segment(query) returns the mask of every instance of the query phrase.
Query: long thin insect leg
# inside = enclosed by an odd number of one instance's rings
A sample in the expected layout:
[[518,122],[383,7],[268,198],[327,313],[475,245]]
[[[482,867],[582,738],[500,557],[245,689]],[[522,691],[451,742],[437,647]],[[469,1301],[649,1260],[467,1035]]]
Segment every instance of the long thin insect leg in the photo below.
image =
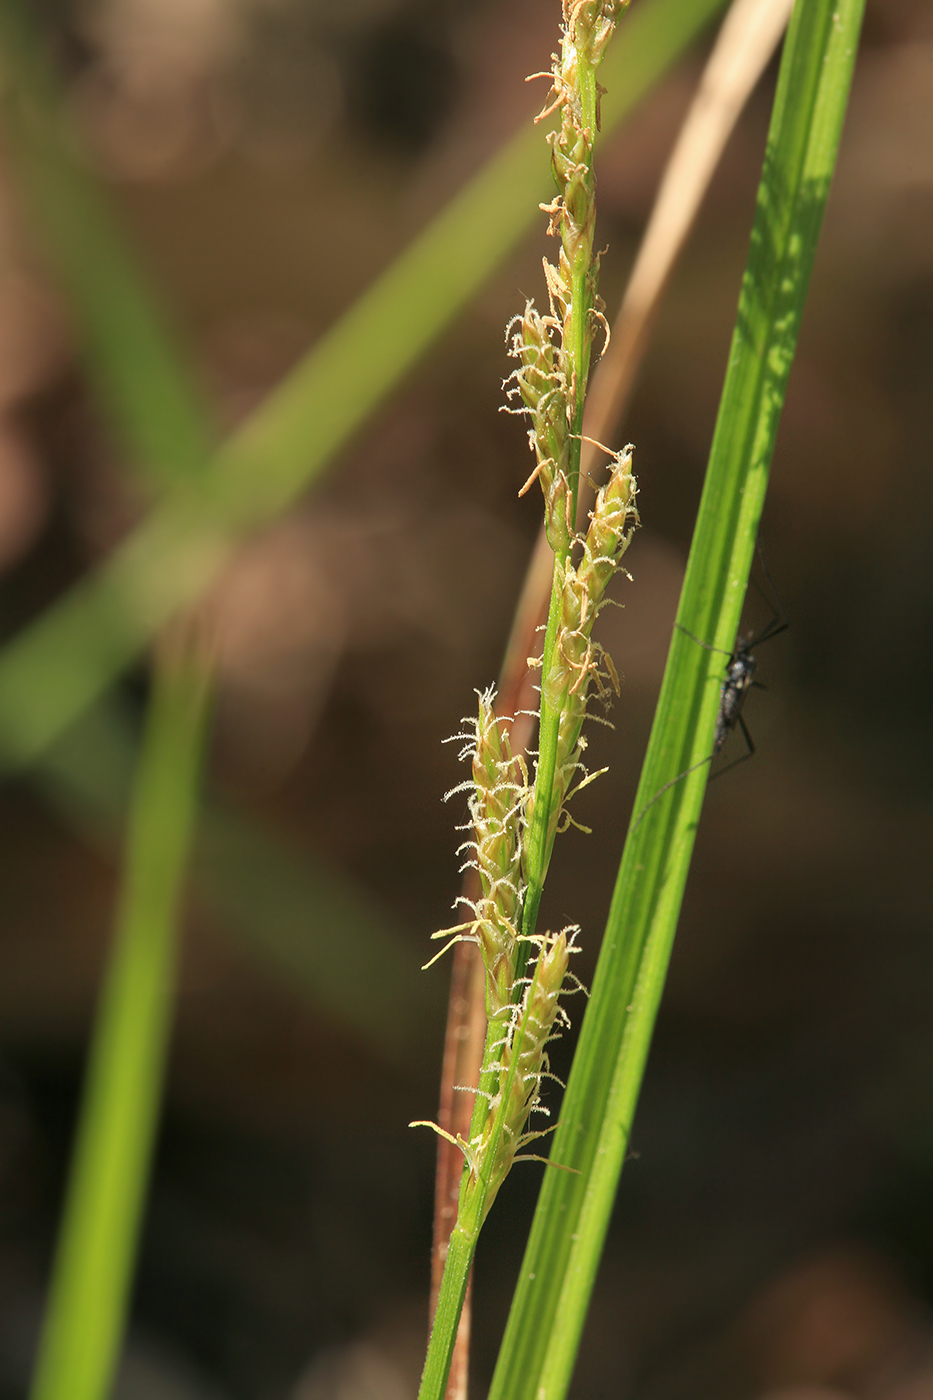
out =
[[721,767],[711,776],[710,782],[721,776],[726,772],[745,761],[755,754],[756,748],[743,717],[739,713],[737,720],[747,744],[747,750],[744,754]]
[[674,626],[681,631],[696,643],[705,649],[711,651],[728,656],[733,654],[721,648],[716,647],[702,640],[696,636],[680,623],[675,621]]
[[786,610],[765,562],[762,547],[759,539],[757,550],[762,569],[771,590],[770,599],[754,576],[750,580],[768,605],[772,610],[773,616],[760,635],[749,645],[755,645],[774,636],[789,627],[790,623]]
[[687,776],[711,761],[716,756],[714,752],[680,773],[663,786],[646,805],[629,828],[629,834],[634,833],[651,807],[659,800],[661,796]]

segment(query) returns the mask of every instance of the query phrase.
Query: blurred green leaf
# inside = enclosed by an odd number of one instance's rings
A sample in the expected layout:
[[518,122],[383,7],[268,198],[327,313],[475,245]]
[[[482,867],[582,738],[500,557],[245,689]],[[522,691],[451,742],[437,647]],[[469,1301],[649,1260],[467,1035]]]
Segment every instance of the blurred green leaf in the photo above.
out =
[[[194,891],[243,945],[275,976],[306,994],[319,1009],[381,1059],[402,1063],[440,1027],[442,1005],[429,978],[421,975],[409,941],[380,907],[344,874],[306,851],[298,851],[213,795],[205,797],[198,838],[190,860]],[[46,801],[86,838],[110,853],[122,824],[138,748],[135,725],[113,702],[92,706],[72,729],[45,752],[31,779]]]
[[175,945],[182,887],[195,820],[197,786],[209,692],[207,671],[193,648],[160,657],[143,747],[134,783],[126,868],[114,937],[95,1026],[62,1227],[32,1394],[34,1400],[102,1400],[110,1388],[120,1345],[162,1088],[174,990]]
[[[209,435],[182,355],[134,264],[101,194],[72,152],[60,98],[36,37],[18,6],[0,6],[0,33],[5,51],[16,55],[16,81],[6,103],[7,124],[38,229],[72,303],[91,378],[135,469],[151,489],[196,477],[209,460]],[[294,852],[215,800],[208,800],[193,867],[198,889],[234,933],[275,973],[304,988],[319,1007],[384,1057],[400,1059],[408,1052],[415,1025],[429,1026],[440,1012],[427,980],[418,975],[406,943],[373,902],[332,869]],[[90,707],[41,757],[32,781],[79,832],[112,851],[121,830],[139,746],[135,727],[116,701]],[[365,966],[373,980],[355,975]]]
[[100,190],[73,152],[68,117],[28,15],[21,6],[6,0],[0,6],[0,46],[7,60],[2,107],[5,131],[38,235],[70,300],[91,379],[97,386],[111,426],[134,469],[150,488],[166,488],[204,468],[213,444],[201,400],[181,346],[149,292]]
[[[528,126],[488,162],[323,338],[299,366],[217,453],[198,480],[182,482],[99,570],[82,581],[7,646],[0,658],[0,768],[10,771],[28,764],[106,687],[176,609],[194,600],[215,576],[238,538],[273,518],[304,490],[477,290],[537,217],[537,202],[547,195],[550,178],[538,131]],[[605,64],[606,81],[614,93],[603,104],[603,127],[606,132],[622,120],[717,11],[724,0],[650,0],[636,9]],[[90,307],[95,329],[89,333],[106,387],[122,396],[117,413],[127,425],[147,409],[148,389],[117,372],[115,361],[125,354],[120,318],[107,322],[107,297],[97,306],[91,291],[97,273],[76,254],[94,247],[94,228],[74,231],[75,255],[63,266],[77,306]],[[52,161],[40,141],[43,172],[29,181],[42,191],[43,209],[68,223],[99,207],[80,195],[68,205],[70,185],[52,191],[61,152]],[[16,29],[6,29],[7,67],[11,83],[30,70],[21,66]],[[150,371],[167,387],[172,373],[157,362],[162,341],[152,334]],[[198,436],[182,409],[175,418],[178,439]],[[138,311],[145,303],[138,290],[130,298]],[[55,124],[39,122],[44,142]]]

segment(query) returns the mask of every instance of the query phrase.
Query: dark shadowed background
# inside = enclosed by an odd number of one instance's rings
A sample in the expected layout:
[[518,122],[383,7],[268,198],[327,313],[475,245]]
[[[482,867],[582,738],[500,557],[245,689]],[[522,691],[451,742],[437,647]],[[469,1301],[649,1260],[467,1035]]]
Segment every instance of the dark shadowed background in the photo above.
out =
[[[758,753],[710,786],[665,1002],[573,1393],[580,1400],[851,1396],[906,1400],[933,1398],[933,805],[933,568],[933,11],[921,0],[870,0],[849,118],[778,444],[762,535],[766,563],[792,626],[758,653],[762,681],[745,710]],[[405,1124],[435,1114],[448,968],[418,971],[457,891],[457,803],[440,799],[461,777],[449,736],[496,674],[540,514],[536,498],[515,496],[530,467],[522,423],[501,413],[505,323],[531,293],[542,299],[540,231],[501,271],[298,509],[243,550],[211,597],[223,648],[210,786],[267,832],[270,869],[284,846],[314,894],[322,884],[394,958],[402,1014],[369,987],[369,1030],[327,1011],[314,991],[316,941],[339,949],[342,920],[283,887],[268,944],[194,899],[187,924],[176,1038],[119,1400],[397,1400],[414,1394],[425,1339],[434,1141]],[[538,0],[92,0],[47,7],[75,122],[141,262],[188,345],[219,427],[236,424],[505,136],[532,116],[544,89],[523,84],[556,47],[559,5]],[[625,560],[633,576],[600,626],[624,682],[612,730],[591,736],[591,766],[611,766],[574,808],[593,836],[572,831],[557,843],[544,917],[583,925],[582,978],[591,974],[657,692],[721,386],[773,89],[773,68],[733,137],[664,306],[619,444],[634,441],[643,526]],[[41,1310],[99,969],[112,919],[118,856],[40,778],[23,777],[0,792],[0,1400],[23,1397]],[[116,542],[139,513],[138,496],[86,388],[70,327],[7,166],[0,173],[0,623],[10,636]],[[662,165],[701,69],[696,52],[601,151],[598,169],[604,299],[617,305]],[[526,1164],[504,1187],[480,1246],[476,1272],[475,1395],[485,1391],[542,1169]],[[138,713],[147,683],[143,666],[122,685],[124,711]],[[750,590],[748,628],[768,622],[770,606]]]

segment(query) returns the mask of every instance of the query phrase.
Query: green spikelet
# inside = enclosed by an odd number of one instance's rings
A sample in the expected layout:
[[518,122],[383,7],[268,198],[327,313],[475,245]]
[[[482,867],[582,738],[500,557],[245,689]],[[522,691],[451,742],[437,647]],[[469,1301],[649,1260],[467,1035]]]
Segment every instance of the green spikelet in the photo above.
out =
[[467,937],[479,945],[486,970],[486,1007],[489,1020],[499,1017],[511,1006],[515,973],[515,959],[523,893],[521,866],[522,815],[528,794],[527,770],[523,759],[513,757],[505,723],[494,714],[495,689],[478,692],[478,713],[463,720],[469,728],[455,738],[466,741],[459,757],[471,760],[473,779],[451,790],[447,797],[468,789],[471,836],[459,849],[468,856],[462,869],[475,868],[480,877],[481,895],[474,903],[461,896],[458,902],[469,909],[473,918],[433,936]]
[[[574,778],[581,773],[583,782],[588,781],[581,761],[586,742],[582,732],[588,702],[594,693],[602,699],[611,689],[618,693],[618,678],[609,654],[592,638],[593,626],[602,607],[609,582],[619,568],[639,520],[635,504],[636,485],[631,470],[633,448],[629,446],[614,457],[609,481],[597,494],[578,564],[555,562],[561,584],[559,625],[552,663],[543,682],[547,703],[560,714],[548,837],[549,851],[557,830],[570,819],[565,804],[574,789]],[[534,795],[526,804],[525,823],[529,826],[533,817]]]
[[[558,1004],[571,952],[576,951],[572,941],[577,929],[565,929],[558,935],[544,935],[532,977],[528,977],[520,1002],[513,1006],[505,1036],[493,1048],[498,1051],[499,1091],[489,1101],[489,1111],[481,1132],[470,1142],[467,1157],[473,1178],[482,1170],[487,1153],[492,1150],[494,1154],[483,1214],[488,1212],[499,1189],[521,1148],[544,1135],[541,1131],[525,1131],[530,1114],[541,1109],[540,1094],[542,1081],[549,1073],[546,1045],[554,1036],[556,1022],[566,1023],[566,1015]],[[500,1106],[502,1110],[501,1127],[498,1123]]]

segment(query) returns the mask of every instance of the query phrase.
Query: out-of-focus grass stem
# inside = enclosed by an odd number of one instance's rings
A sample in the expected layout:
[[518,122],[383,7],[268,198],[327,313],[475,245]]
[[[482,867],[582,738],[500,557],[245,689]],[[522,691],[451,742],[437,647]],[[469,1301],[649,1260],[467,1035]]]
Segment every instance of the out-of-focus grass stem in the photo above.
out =
[[30,1400],[102,1400],[109,1394],[125,1324],[152,1151],[160,1108],[174,992],[175,958],[183,885],[193,834],[209,698],[209,666],[198,639],[179,628],[159,650],[144,739],[132,793],[125,866],[115,928],[96,1017],[61,1229]]

